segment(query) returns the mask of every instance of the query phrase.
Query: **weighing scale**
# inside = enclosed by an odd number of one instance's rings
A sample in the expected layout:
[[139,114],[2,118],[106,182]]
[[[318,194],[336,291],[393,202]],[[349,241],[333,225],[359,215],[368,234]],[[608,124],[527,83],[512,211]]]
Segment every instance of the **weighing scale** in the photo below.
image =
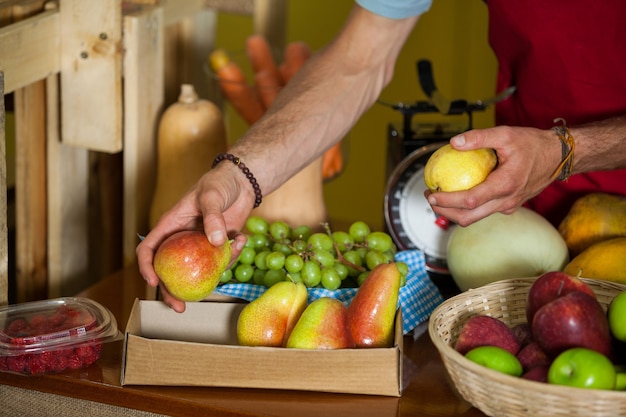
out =
[[[439,148],[448,143],[450,138],[464,131],[472,129],[472,112],[485,110],[488,106],[509,96],[516,90],[513,86],[495,97],[470,103],[465,100],[448,100],[439,93],[435,85],[431,63],[427,60],[418,60],[417,71],[421,87],[430,100],[407,104],[403,103],[391,104],[379,100],[380,104],[386,105],[403,114],[403,121],[401,129],[390,123],[388,130],[387,163],[387,184],[384,202],[385,225],[399,250],[417,249],[425,254],[426,268],[430,275],[440,281],[446,278],[450,282],[446,259],[448,240],[456,225],[443,218],[439,218],[432,210],[423,193],[427,188],[424,182],[424,167],[429,157]],[[438,113],[448,116],[467,116],[466,122],[447,123],[423,123],[414,125],[412,119],[415,114]]]

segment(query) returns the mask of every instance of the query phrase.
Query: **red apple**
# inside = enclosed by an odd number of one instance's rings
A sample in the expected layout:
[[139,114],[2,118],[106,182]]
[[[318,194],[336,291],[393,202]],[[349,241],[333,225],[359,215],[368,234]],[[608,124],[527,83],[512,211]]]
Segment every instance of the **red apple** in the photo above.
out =
[[520,348],[520,344],[512,329],[507,326],[504,322],[491,316],[479,315],[471,317],[466,321],[461,329],[459,336],[455,344],[455,349],[463,355],[474,348],[487,345],[500,347],[510,352],[511,354],[516,355]]
[[589,285],[578,278],[558,271],[551,271],[543,274],[536,279],[532,284],[528,292],[526,304],[527,323],[532,324],[533,318],[539,308],[558,297],[563,296],[573,291],[581,291],[595,298],[595,294]]
[[609,356],[611,351],[611,336],[607,319],[603,309],[597,300],[585,293],[578,291],[574,291],[560,297],[546,304],[536,312],[532,325],[533,338],[547,355],[553,358],[565,350],[574,347],[583,347],[594,350],[603,354]]
[[153,263],[156,274],[172,295],[184,301],[199,301],[207,297],[216,287],[222,274],[230,262],[231,256],[231,247],[228,241],[218,247],[211,245],[203,231],[194,231],[188,230],[175,233],[162,242],[155,254]]
[[549,365],[541,365],[543,366],[538,366],[531,369],[522,374],[522,378],[538,382],[548,383],[548,377]]
[[516,356],[522,365],[524,371],[527,371],[538,366],[546,366],[550,364],[551,360],[538,344],[538,343],[533,341],[520,349]]

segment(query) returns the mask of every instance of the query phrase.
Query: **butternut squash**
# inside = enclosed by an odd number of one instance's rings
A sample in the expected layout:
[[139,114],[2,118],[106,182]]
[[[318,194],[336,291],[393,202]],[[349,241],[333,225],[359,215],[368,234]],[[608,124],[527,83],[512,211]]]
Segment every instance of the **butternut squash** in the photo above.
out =
[[154,227],[161,215],[175,204],[209,168],[214,158],[220,153],[226,151],[227,141],[225,123],[221,109],[213,103],[207,100],[199,98],[192,84],[182,84],[178,101],[169,106],[162,115],[158,128],[157,151],[157,180],[149,215],[149,221],[150,227]]

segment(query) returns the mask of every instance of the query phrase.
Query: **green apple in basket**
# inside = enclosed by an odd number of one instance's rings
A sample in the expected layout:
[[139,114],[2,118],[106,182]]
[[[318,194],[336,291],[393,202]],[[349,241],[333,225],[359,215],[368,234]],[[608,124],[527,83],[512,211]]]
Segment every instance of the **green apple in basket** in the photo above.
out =
[[615,390],[619,390],[621,391],[626,390],[626,369],[625,367],[621,365],[617,365],[616,368],[616,373]]
[[486,345],[474,348],[464,355],[467,359],[486,367],[502,373],[518,377],[522,375],[523,369],[521,364],[517,357],[507,350],[497,346]]
[[608,308],[608,317],[610,329],[613,336],[616,339],[622,342],[626,342],[626,291],[623,291],[613,298]]
[[616,383],[616,369],[614,365],[608,357],[596,351],[590,349],[577,347],[569,349],[563,352],[554,359],[548,371],[548,383],[583,388],[587,388],[611,390],[615,389]]

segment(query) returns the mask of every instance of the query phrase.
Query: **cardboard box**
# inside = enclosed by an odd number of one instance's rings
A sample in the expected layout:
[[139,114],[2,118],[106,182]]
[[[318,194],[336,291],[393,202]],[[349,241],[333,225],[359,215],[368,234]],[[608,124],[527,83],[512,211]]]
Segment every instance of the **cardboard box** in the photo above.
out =
[[245,303],[215,302],[188,303],[185,313],[176,313],[159,301],[135,300],[126,328],[121,381],[121,385],[155,385],[266,388],[379,395],[399,397],[401,393],[402,369],[402,317],[399,309],[396,318],[395,346],[388,348],[326,350],[310,350],[238,346],[236,334],[237,318]]

